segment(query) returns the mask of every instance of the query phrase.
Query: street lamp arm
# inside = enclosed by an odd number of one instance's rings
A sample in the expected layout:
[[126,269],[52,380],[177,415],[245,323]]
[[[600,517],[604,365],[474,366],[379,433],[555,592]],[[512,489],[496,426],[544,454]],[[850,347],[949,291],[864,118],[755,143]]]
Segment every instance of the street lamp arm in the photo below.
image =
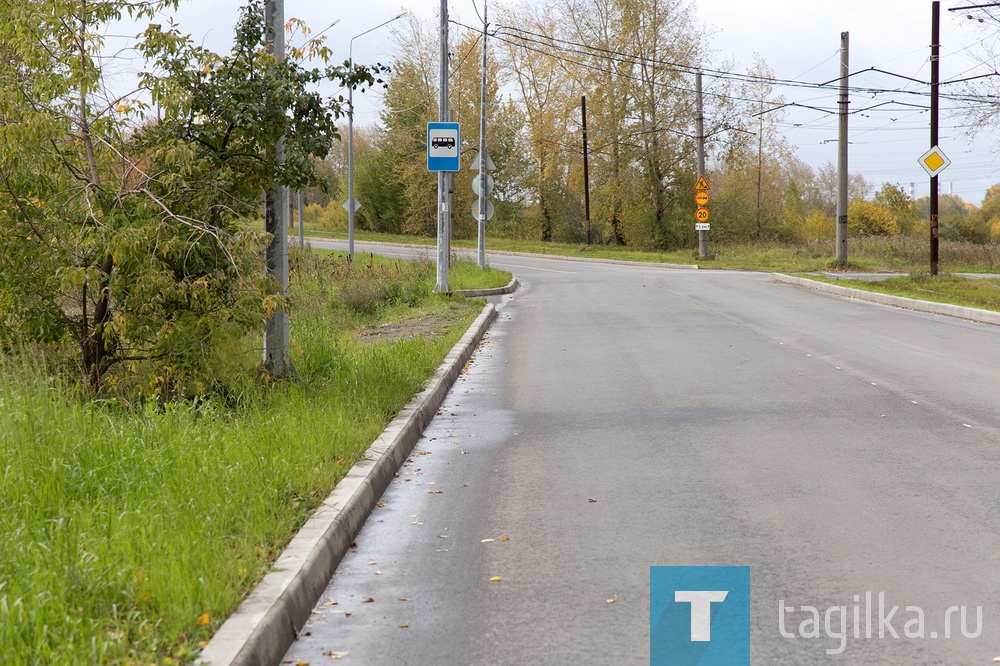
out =
[[409,10],[403,10],[390,19],[367,30],[351,38],[349,42],[349,61],[352,68],[353,66],[353,58],[352,54],[353,50],[353,41],[398,19],[409,14]]

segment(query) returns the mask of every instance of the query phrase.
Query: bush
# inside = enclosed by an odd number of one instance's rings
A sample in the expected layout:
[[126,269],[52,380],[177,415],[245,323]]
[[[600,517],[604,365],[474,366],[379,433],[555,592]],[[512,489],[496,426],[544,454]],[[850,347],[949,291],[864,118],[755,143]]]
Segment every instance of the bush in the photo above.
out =
[[848,211],[848,229],[850,234],[862,236],[875,235],[897,235],[901,232],[898,222],[889,209],[882,205],[861,199],[856,199],[850,203]]

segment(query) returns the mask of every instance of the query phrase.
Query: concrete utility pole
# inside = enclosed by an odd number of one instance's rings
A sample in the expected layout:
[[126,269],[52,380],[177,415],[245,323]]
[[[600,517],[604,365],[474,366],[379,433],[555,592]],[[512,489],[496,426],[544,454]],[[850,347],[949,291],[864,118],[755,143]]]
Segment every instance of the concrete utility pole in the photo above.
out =
[[589,161],[586,102],[586,96],[581,96],[582,130],[583,154],[584,199],[585,224],[586,238],[586,245],[590,245],[592,241],[591,224],[590,198],[589,185]]
[[840,67],[839,127],[838,142],[838,189],[836,235],[836,260],[839,265],[846,265],[848,260],[847,236],[848,222],[848,115],[849,95],[848,88],[849,66],[849,32],[841,32]]
[[[699,70],[695,75],[696,103],[697,167],[699,180],[705,176],[706,163],[705,148],[704,116],[702,82],[702,74]],[[698,237],[699,257],[704,258],[709,258],[709,232],[705,230],[697,230]]]
[[485,239],[487,215],[487,172],[485,158],[486,154],[487,98],[487,47],[488,13],[486,0],[484,0],[483,9],[483,40],[482,63],[481,102],[479,154],[480,166],[478,177],[480,182],[478,202],[479,217],[478,222],[477,263],[480,270],[486,270]]
[[[448,198],[448,180],[444,171],[438,171],[438,190],[437,269],[437,280],[434,292],[450,293],[449,276],[450,248]],[[447,122],[449,117],[448,110],[448,0],[440,0],[440,41],[439,84],[439,122]]]
[[[274,276],[279,286],[280,296],[288,297],[288,210],[287,187],[273,185],[266,194],[265,231],[272,237],[265,253],[266,273]],[[277,309],[265,319],[264,366],[273,377],[282,377],[292,373],[292,368],[289,356],[289,326],[287,310]],[[265,21],[267,28],[267,40],[270,52],[279,63],[284,62],[284,0],[268,0],[265,5]],[[279,164],[284,158],[284,139],[280,138],[275,145],[275,155]]]
[[[936,0],[932,4],[931,68],[930,123],[930,143],[931,149],[937,147],[938,139],[939,100],[940,30],[940,2]],[[938,175],[930,178],[929,210],[930,214],[930,269],[931,275],[938,276],[939,260],[939,208]]]

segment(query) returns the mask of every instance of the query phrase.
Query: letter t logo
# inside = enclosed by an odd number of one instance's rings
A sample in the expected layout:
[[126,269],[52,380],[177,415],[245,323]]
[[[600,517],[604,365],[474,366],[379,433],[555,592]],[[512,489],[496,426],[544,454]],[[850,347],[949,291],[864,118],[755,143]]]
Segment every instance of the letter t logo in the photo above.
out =
[[690,639],[694,642],[704,642],[711,641],[711,603],[716,602],[723,602],[728,595],[728,591],[688,591],[676,590],[674,596],[674,602],[691,603],[690,620]]

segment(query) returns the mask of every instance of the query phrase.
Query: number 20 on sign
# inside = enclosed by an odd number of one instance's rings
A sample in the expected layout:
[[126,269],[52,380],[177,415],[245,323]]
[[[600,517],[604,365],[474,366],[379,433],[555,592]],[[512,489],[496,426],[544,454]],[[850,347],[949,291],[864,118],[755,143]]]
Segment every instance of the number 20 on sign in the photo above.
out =
[[708,209],[702,207],[697,209],[695,214],[695,218],[697,222],[708,222],[710,218],[710,213]]

